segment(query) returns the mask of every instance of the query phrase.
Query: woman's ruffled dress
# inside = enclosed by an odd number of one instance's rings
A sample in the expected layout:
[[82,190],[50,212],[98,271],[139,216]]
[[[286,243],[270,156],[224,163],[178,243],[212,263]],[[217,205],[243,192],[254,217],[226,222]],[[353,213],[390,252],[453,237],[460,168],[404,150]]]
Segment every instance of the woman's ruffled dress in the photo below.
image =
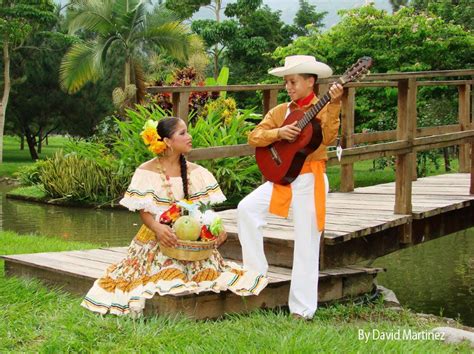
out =
[[[156,295],[182,295],[207,291],[218,292],[230,290],[239,296],[258,295],[268,282],[266,277],[255,272],[244,270],[237,264],[225,261],[216,249],[207,260],[197,261],[182,261],[170,258],[161,253],[155,234],[143,225],[130,244],[126,257],[118,263],[109,266],[104,276],[96,280],[81,304],[84,308],[103,314],[127,315],[131,312],[141,313],[144,308],[146,300]],[[139,168],[135,172],[130,185],[120,203],[131,211],[144,210],[153,214],[158,218],[167,209],[173,201],[169,199],[162,185],[162,180],[157,172]],[[226,199],[213,175],[200,165],[189,173],[189,199],[194,202],[201,202],[214,204],[222,202]],[[184,198],[181,177],[171,177],[172,192],[177,200]]]

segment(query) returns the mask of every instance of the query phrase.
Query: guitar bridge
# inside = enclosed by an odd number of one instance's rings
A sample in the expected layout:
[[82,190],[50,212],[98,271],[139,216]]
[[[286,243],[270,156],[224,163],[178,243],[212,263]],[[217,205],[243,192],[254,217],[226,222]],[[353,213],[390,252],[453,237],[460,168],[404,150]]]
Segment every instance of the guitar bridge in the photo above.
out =
[[274,146],[272,146],[269,148],[272,158],[274,161],[278,166],[282,164],[281,158],[280,157],[277,151]]

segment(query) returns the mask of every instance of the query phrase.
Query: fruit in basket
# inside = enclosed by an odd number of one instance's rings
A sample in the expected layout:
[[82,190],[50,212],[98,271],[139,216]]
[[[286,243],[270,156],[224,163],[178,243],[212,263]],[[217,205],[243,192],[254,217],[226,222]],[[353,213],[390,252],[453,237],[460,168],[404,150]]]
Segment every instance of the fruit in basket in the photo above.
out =
[[213,235],[211,231],[208,229],[206,225],[202,225],[201,230],[200,236],[201,240],[206,241],[211,241],[216,239],[217,237]]
[[190,216],[181,216],[174,222],[173,229],[177,237],[182,240],[187,240],[194,241],[198,239],[200,235],[201,231],[201,226],[197,220]]
[[181,208],[177,205],[173,204],[170,208],[160,215],[160,223],[168,225],[170,225],[174,222],[179,218],[181,212]]

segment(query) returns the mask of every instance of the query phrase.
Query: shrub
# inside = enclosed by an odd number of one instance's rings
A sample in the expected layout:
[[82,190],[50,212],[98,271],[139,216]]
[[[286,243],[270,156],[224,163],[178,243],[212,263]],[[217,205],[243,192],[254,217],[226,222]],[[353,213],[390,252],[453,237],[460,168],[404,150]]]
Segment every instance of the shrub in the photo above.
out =
[[102,203],[113,201],[121,196],[128,183],[128,179],[117,174],[112,167],[112,165],[101,164],[94,160],[89,158],[85,158],[73,153],[64,155],[62,151],[58,151],[53,157],[44,161],[40,169],[40,179],[48,195],[54,198],[61,198],[87,202]]

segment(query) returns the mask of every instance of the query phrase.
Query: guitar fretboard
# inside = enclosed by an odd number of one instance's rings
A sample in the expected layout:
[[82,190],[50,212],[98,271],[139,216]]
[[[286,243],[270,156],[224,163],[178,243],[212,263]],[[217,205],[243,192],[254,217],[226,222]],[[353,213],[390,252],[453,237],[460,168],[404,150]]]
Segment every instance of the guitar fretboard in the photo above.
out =
[[[331,99],[329,92],[327,92],[311,109],[304,114],[304,116],[301,120],[300,119],[296,125],[298,128],[302,129],[314,118]],[[343,81],[339,80],[338,79],[338,83],[343,84]]]

